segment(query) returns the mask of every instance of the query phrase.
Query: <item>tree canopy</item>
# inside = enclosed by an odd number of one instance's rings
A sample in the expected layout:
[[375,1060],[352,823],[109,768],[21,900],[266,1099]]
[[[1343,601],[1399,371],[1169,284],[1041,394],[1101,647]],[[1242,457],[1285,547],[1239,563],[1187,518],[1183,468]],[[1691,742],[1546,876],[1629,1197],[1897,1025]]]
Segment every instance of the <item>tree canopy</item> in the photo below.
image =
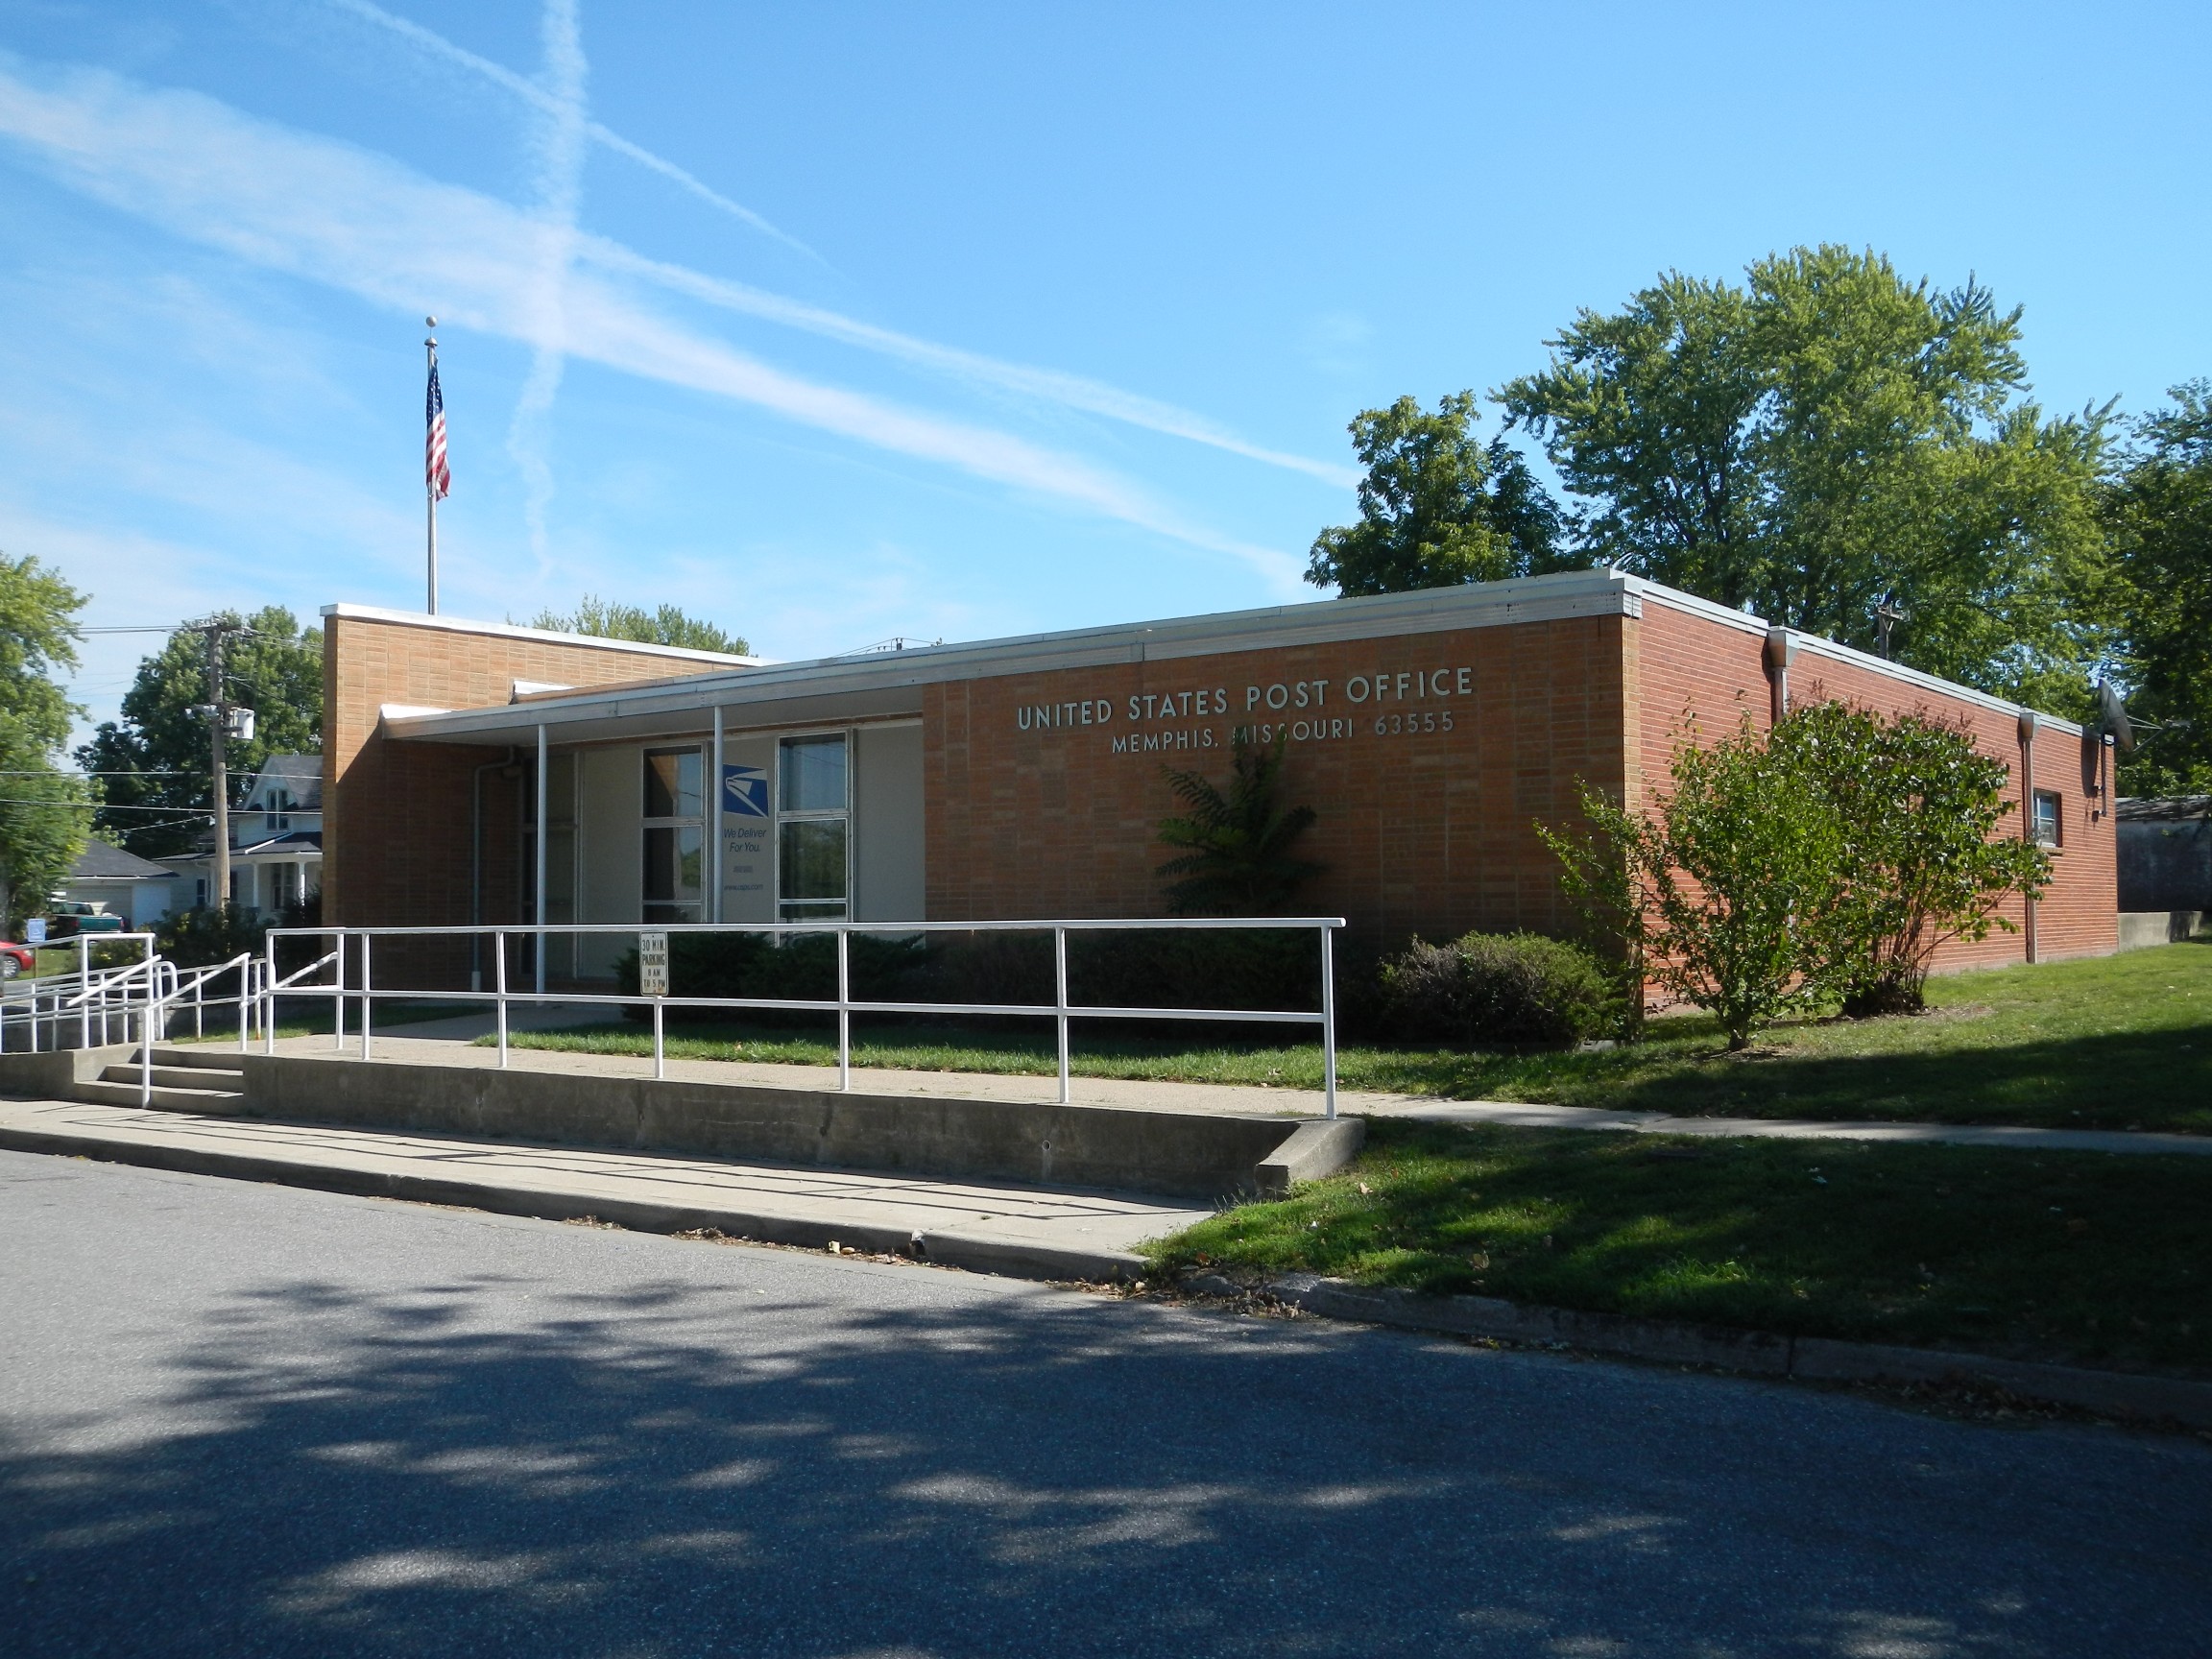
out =
[[[102,723],[75,755],[85,771],[97,774],[103,805],[97,821],[103,833],[142,856],[157,858],[186,852],[208,833],[212,803],[209,732],[206,718],[191,710],[210,701],[205,643],[199,633],[180,632],[141,663],[121,706],[121,721]],[[323,658],[321,630],[302,626],[289,610],[272,605],[247,617],[226,611],[220,616],[251,631],[226,639],[223,660],[229,702],[254,709],[257,729],[252,741],[230,740],[226,753],[234,803],[242,798],[259,765],[272,754],[320,752],[323,721]]]
[[2138,753],[2122,760],[2125,787],[2137,794],[2212,792],[2212,381],[2200,379],[2173,388],[2174,405],[2137,421],[2105,506],[2119,578],[2123,665],[2131,711],[2144,717]]
[[1476,437],[1477,395],[1465,392],[1442,397],[1434,414],[1424,413],[1415,397],[1403,396],[1387,408],[1363,411],[1349,425],[1356,451],[1368,469],[1359,489],[1360,522],[1323,530],[1312,544],[1307,580],[1352,596],[1489,581],[1570,566],[1584,562],[1559,550],[1559,512],[1522,456],[1500,437],[1484,444]]
[[76,666],[77,613],[85,598],[33,558],[12,559],[0,553],[0,927],[12,928],[23,916],[37,913],[67,874],[87,837],[83,784],[58,768],[58,753],[76,712],[57,676]]
[[747,640],[708,621],[690,616],[673,604],[661,604],[654,612],[587,594],[572,613],[564,613],[545,608],[528,625],[547,630],[738,656],[751,655]]
[[2049,420],[2028,395],[2018,308],[2004,313],[1976,281],[1946,291],[1904,279],[1885,256],[1824,245],[1755,262],[1742,286],[1669,274],[1612,315],[1585,310],[1551,342],[1548,368],[1506,383],[1496,396],[1513,423],[1539,436],[1576,505],[1567,528],[1587,555],[1793,627],[1871,650],[1881,644],[1877,610],[1903,613],[1892,639],[1895,656],[1929,672],[2060,709],[2082,709],[2091,666],[2106,648],[2097,481],[2106,444],[2106,410]]

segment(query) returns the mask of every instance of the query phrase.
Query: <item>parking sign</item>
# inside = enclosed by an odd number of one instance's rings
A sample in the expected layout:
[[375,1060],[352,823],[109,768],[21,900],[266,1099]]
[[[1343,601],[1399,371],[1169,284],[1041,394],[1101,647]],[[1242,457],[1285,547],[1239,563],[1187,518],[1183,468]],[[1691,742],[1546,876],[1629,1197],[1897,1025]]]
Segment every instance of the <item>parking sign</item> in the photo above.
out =
[[639,987],[641,995],[652,997],[668,996],[669,982],[668,935],[665,931],[652,931],[639,934]]

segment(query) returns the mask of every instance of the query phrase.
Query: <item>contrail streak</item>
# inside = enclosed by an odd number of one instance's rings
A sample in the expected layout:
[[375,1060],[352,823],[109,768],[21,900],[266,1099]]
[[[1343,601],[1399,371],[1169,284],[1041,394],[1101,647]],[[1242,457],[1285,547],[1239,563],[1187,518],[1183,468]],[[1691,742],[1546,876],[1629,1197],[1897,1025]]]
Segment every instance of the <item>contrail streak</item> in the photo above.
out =
[[[1198,444],[1348,489],[1357,488],[1362,474],[1352,468],[1255,445],[1191,412],[1078,375],[1012,363],[890,330],[807,303],[636,254],[610,242],[586,246],[585,255],[706,302],[868,349],[957,377]],[[328,0],[330,6],[383,27],[445,60],[467,67],[550,114],[558,100],[535,82],[366,0]],[[584,130],[593,141],[684,185],[686,189],[813,258],[820,256],[752,211],[714,192],[685,170],[589,120]]]
[[[365,0],[326,0],[334,8],[391,32],[430,54],[474,72],[558,119],[557,98],[532,81],[495,61],[472,53],[428,29]],[[587,120],[582,131],[593,142],[680,185],[691,194],[811,259],[823,262],[816,252],[754,210],[719,193],[686,170],[593,121]]]

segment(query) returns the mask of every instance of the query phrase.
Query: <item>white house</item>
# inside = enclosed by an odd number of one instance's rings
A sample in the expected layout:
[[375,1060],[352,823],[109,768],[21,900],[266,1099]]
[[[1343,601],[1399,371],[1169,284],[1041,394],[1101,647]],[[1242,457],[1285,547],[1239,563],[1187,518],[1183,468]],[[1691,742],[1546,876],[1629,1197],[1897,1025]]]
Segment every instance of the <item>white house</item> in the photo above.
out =
[[[268,756],[242,803],[230,812],[231,903],[258,915],[272,915],[321,890],[323,856],[322,757],[288,754]],[[180,902],[190,908],[208,905],[213,858],[209,851],[173,861],[180,878]]]

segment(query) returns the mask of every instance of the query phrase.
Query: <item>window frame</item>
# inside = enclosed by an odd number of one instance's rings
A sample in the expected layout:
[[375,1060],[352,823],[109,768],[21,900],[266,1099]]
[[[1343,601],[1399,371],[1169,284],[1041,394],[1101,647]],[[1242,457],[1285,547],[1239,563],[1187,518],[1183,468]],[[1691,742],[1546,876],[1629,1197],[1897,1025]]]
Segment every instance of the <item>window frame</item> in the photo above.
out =
[[[708,904],[707,776],[710,766],[705,744],[695,743],[643,744],[639,750],[638,795],[640,850],[639,921],[654,926],[682,926],[704,921]],[[700,784],[697,797],[698,812],[691,814],[650,815],[645,811],[651,790],[652,761],[656,757],[691,755],[697,762]],[[683,830],[691,830],[696,836],[699,870],[696,899],[655,899],[651,897],[653,834],[658,830],[671,834],[678,873],[683,860]],[[678,789],[671,804],[682,806],[682,792]],[[681,884],[672,879],[672,888]]]
[[[2058,850],[2063,848],[2063,798],[2060,791],[2037,788],[2032,791],[2030,806],[2030,835],[2033,844],[2041,848]],[[2047,803],[2049,806],[2049,835],[2044,834],[2045,814],[2043,808]]]
[[[852,727],[840,727],[778,733],[774,773],[775,821],[773,847],[775,917],[778,923],[849,921],[852,916],[854,862],[854,811],[855,745]],[[784,825],[809,822],[838,822],[843,828],[843,877],[841,897],[835,900],[793,900],[785,898]],[[792,745],[836,738],[843,748],[843,802],[837,806],[786,809],[785,754]]]

